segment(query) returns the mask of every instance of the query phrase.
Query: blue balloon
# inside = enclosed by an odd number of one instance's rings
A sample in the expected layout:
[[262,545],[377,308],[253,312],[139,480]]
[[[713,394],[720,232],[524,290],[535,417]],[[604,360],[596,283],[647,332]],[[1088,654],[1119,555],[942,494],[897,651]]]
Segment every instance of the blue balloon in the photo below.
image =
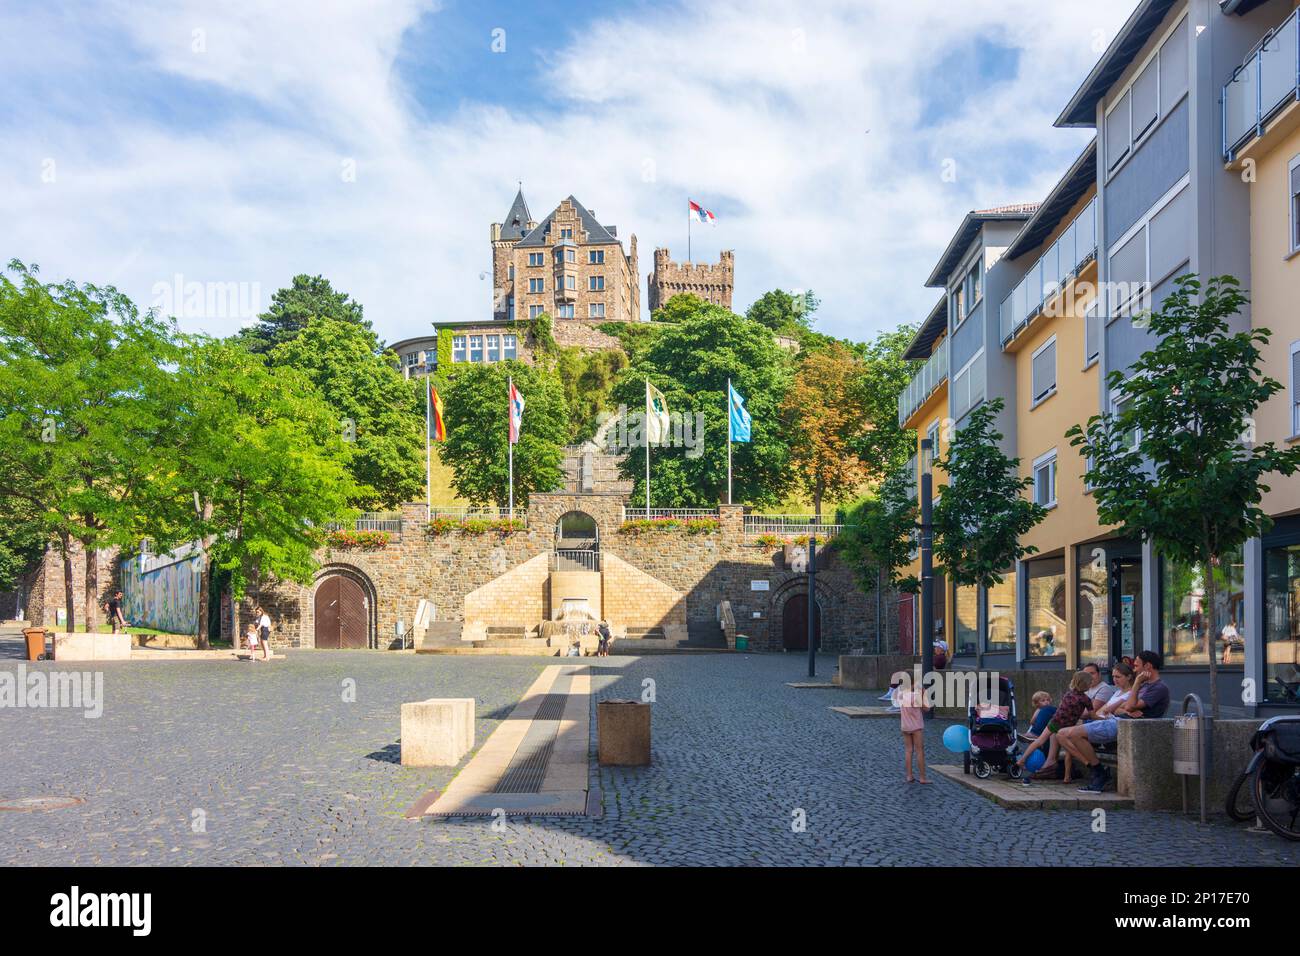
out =
[[970,737],[968,728],[960,725],[953,725],[945,730],[943,736],[943,744],[949,750],[955,753],[962,753],[970,750]]
[[1026,761],[1026,769],[1031,773],[1036,772],[1042,768],[1046,761],[1046,756],[1042,750],[1037,750],[1030,754]]

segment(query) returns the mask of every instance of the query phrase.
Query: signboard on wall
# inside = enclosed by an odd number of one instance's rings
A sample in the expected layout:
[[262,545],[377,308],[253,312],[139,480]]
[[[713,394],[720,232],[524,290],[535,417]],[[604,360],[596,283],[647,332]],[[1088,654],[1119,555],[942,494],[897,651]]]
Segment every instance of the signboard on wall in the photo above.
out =
[[751,591],[768,591],[770,588],[770,582],[766,580],[751,580]]

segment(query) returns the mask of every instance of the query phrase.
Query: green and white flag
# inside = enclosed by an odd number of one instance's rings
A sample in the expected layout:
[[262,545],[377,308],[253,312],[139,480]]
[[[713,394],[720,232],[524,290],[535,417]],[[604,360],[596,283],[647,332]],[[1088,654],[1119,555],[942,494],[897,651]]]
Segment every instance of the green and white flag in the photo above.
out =
[[646,411],[645,432],[647,444],[661,444],[670,438],[670,424],[667,404],[664,395],[647,380],[646,385]]

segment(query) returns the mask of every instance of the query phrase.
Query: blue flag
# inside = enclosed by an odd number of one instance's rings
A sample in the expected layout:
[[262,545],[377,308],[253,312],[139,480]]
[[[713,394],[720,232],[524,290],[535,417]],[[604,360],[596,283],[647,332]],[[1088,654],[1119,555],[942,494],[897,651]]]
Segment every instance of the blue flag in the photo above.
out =
[[745,408],[742,396],[728,382],[729,396],[729,421],[730,437],[733,442],[742,443],[750,442],[752,421],[751,416]]

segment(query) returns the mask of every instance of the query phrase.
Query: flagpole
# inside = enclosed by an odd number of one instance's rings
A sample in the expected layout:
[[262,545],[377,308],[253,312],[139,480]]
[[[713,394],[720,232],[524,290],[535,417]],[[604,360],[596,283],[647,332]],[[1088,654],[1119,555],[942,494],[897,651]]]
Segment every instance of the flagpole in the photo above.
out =
[[512,376],[508,376],[508,390],[507,394],[508,404],[508,429],[507,433],[508,455],[508,479],[509,487],[508,496],[509,518],[513,521],[513,447],[512,434],[514,425],[513,408],[513,381]]
[[688,196],[688,251],[687,262],[691,262],[691,224],[692,218],[690,205],[691,201]]
[[432,447],[431,430],[431,376],[426,352],[425,359],[425,367],[426,377],[424,381],[424,386],[426,401],[426,520],[431,522],[431,451]]
[[644,429],[645,439],[646,471],[645,479],[646,489],[646,520],[650,519],[650,446],[649,433],[650,401],[649,382],[646,378],[645,416],[646,420]]
[[728,431],[727,456],[728,471],[727,474],[727,505],[733,504],[732,495],[732,439],[731,382],[728,378],[726,399],[727,405],[727,427]]

